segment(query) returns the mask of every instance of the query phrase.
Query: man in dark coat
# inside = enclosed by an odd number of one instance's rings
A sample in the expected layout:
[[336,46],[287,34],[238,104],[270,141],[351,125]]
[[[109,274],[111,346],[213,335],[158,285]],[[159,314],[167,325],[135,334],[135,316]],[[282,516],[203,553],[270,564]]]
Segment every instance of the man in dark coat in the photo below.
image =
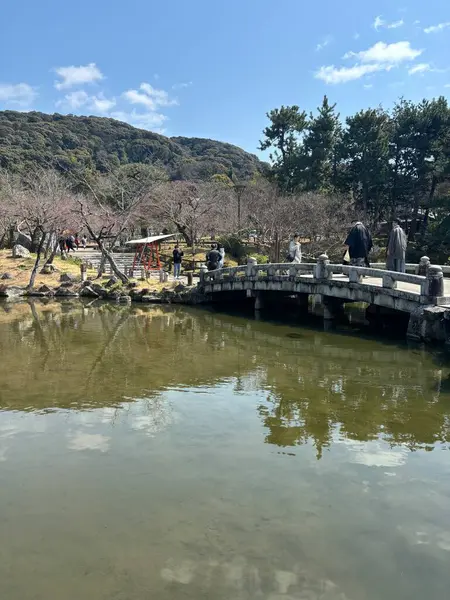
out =
[[350,264],[354,266],[369,266],[368,256],[373,245],[371,235],[368,229],[359,221],[354,221],[351,229],[345,241],[345,246],[347,246],[350,258]]
[[221,253],[217,250],[216,244],[212,244],[211,246],[211,250],[206,254],[207,267],[209,271],[218,269],[219,265],[221,261],[222,257]]

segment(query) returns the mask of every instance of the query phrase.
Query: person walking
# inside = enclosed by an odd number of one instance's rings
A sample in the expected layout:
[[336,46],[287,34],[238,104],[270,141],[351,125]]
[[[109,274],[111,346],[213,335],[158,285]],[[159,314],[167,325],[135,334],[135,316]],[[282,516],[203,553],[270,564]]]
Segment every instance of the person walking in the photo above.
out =
[[387,250],[387,257],[386,266],[387,270],[395,271],[404,273],[406,269],[405,264],[405,256],[407,245],[407,237],[405,231],[400,226],[398,221],[394,219],[392,229],[389,236]]
[[81,242],[83,249],[86,249],[87,244],[87,240],[86,235],[83,235],[81,239]]
[[73,235],[71,235],[67,237],[66,242],[66,244],[68,255],[72,249],[73,252],[75,252],[75,239]]
[[302,256],[301,245],[299,241],[299,235],[295,233],[289,245],[289,257],[292,263],[302,263]]
[[179,247],[177,243],[173,251],[173,274],[175,279],[179,279],[181,271],[182,257],[183,259],[184,253]]
[[206,257],[207,267],[209,271],[218,269],[222,257],[215,244],[211,244],[211,250],[207,253]]
[[371,235],[369,231],[362,222],[356,220],[352,222],[352,227],[344,243],[349,254],[350,260],[350,264],[353,266],[370,266],[368,258],[369,253],[372,248],[373,244]]
[[58,243],[61,255],[62,256],[64,255],[66,248],[66,242],[64,238],[65,237],[60,237],[58,241]]
[[80,242],[78,233],[76,233],[74,239],[74,243],[76,247],[77,250],[79,250]]

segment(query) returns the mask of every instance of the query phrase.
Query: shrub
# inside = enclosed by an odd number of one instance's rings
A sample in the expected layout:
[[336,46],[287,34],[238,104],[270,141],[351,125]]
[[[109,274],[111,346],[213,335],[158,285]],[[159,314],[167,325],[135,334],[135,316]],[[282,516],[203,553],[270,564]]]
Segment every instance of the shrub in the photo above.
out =
[[225,251],[225,253],[235,258],[240,263],[247,254],[247,250],[245,246],[242,242],[239,236],[233,234],[226,236],[224,236],[218,239],[218,243],[222,245]]
[[253,253],[251,254],[252,258],[255,258],[258,264],[268,264],[269,262],[269,256],[264,254],[257,254]]

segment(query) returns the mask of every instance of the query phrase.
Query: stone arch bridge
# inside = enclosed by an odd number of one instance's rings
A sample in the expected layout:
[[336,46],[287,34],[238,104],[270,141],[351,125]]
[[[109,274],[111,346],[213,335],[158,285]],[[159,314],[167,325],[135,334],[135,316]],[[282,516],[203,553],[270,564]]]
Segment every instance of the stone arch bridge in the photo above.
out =
[[429,259],[423,258],[420,265],[408,265],[407,273],[392,272],[381,268],[360,267],[331,264],[326,255],[321,255],[316,263],[258,264],[251,258],[247,265],[209,271],[203,270],[200,275],[199,290],[211,301],[234,292],[242,297],[254,298],[256,312],[264,307],[265,299],[276,293],[297,297],[299,306],[307,307],[309,295],[318,296],[324,305],[324,319],[334,319],[345,302],[365,302],[381,316],[393,311],[400,311],[409,314],[408,337],[412,339],[446,342],[450,344],[450,278],[443,277],[450,274],[450,267],[443,267],[429,264]]

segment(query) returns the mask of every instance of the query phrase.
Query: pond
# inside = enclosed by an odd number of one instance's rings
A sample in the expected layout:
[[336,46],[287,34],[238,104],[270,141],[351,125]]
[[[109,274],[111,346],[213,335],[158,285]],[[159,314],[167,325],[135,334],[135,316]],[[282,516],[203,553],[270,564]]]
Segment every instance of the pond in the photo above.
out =
[[419,600],[448,597],[450,552],[450,364],[444,355],[420,347],[285,324],[264,322],[192,309],[118,307],[65,303],[0,305],[0,598],[7,600],[108,600],[179,599],[242,600]]

